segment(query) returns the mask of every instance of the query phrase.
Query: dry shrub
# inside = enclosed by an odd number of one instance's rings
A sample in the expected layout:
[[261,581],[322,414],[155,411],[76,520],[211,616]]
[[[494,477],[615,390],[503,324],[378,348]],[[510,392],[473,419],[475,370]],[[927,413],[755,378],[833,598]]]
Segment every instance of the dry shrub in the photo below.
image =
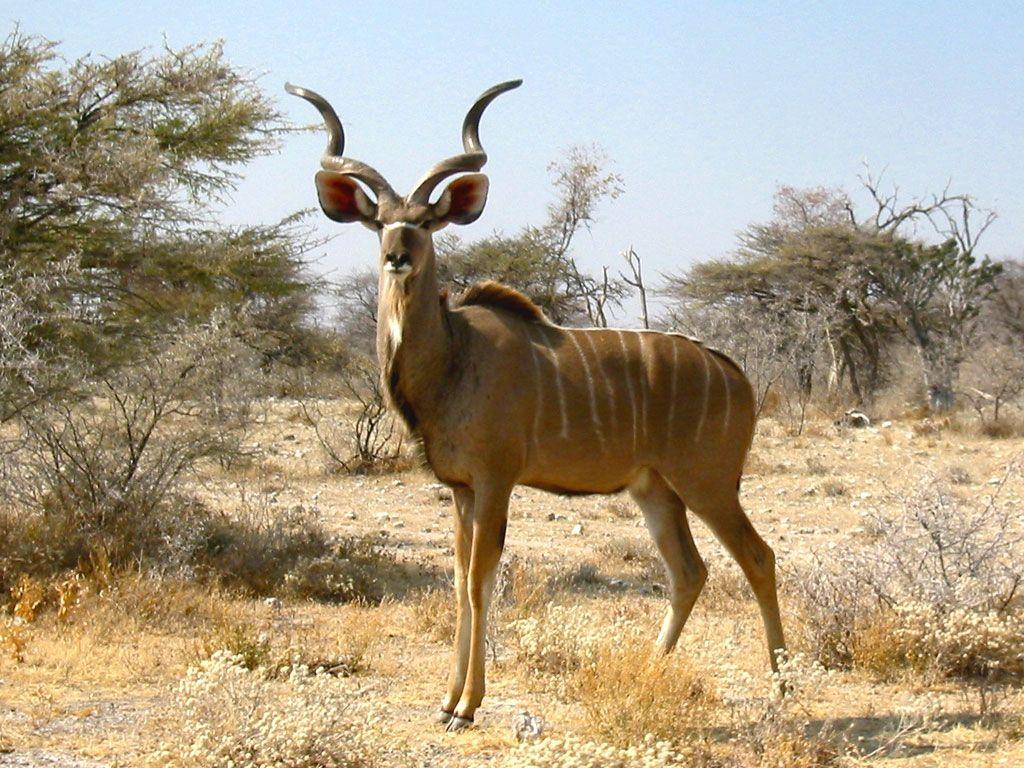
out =
[[699,597],[702,604],[709,610],[732,610],[737,603],[749,603],[752,594],[748,582],[739,567],[734,563],[721,558],[717,558],[708,563],[708,577]]
[[502,561],[495,586],[496,604],[501,622],[513,622],[531,617],[544,610],[549,601],[566,585],[566,579],[550,572],[543,565],[514,556],[511,556]]
[[202,563],[220,584],[256,596],[274,595],[325,602],[379,601],[407,588],[418,578],[411,567],[398,562],[383,535],[374,535],[337,538],[328,535],[321,525],[305,511],[294,509],[263,525],[254,526],[235,520],[223,520],[210,537],[210,547]]
[[0,627],[0,653],[16,663],[23,663],[25,659],[25,653],[28,643],[27,633],[23,622],[6,617]]
[[380,612],[360,609],[357,616],[350,616],[341,633],[328,634],[313,623],[301,620],[298,614],[276,600],[271,600],[270,614],[243,617],[229,616],[211,626],[199,644],[194,660],[197,664],[213,657],[220,651],[227,651],[249,670],[260,669],[271,675],[287,674],[292,667],[299,666],[322,670],[328,674],[348,677],[366,673],[372,668],[376,649],[384,636]]
[[605,505],[605,509],[612,518],[619,519],[631,519],[635,517],[636,513],[635,507],[619,499],[614,499]]
[[582,739],[573,735],[566,735],[523,744],[511,753],[501,764],[505,768],[679,768],[695,765],[692,749],[658,741],[652,737],[643,739],[640,743],[625,747],[601,742]]
[[[414,584],[419,577],[411,566],[398,562],[385,539],[380,536],[337,538],[327,533],[314,511],[297,505],[288,509],[271,501],[266,494],[258,494],[261,502],[247,501],[237,515],[219,514],[193,502],[181,508],[164,504],[144,517],[130,517],[135,524],[112,530],[113,539],[94,529],[74,529],[74,514],[34,512],[0,514],[0,596],[0,607],[6,602],[27,608],[28,602],[18,590],[18,584],[40,584],[44,593],[33,610],[52,609],[64,614],[70,608],[78,588],[87,584],[95,592],[114,587],[105,604],[114,605],[114,595],[133,592],[127,602],[146,612],[167,615],[172,622],[179,614],[161,594],[183,581],[196,581],[252,596],[279,596],[328,602],[379,601]],[[125,561],[126,554],[137,550],[137,559]]]
[[[339,471],[351,474],[372,474],[398,471],[409,466],[409,458],[403,456],[404,431],[387,405],[379,368],[374,357],[355,352],[338,375],[330,377],[329,382],[316,382],[317,396],[300,400],[301,411],[307,424],[312,427],[316,439],[327,461],[329,471]],[[331,395],[330,399],[323,399],[324,394]]]
[[801,654],[790,655],[779,653],[779,672],[771,674],[770,696],[750,695],[749,684],[743,673],[729,675],[732,686],[723,685],[723,697],[735,735],[731,742],[738,752],[733,761],[759,768],[817,768],[833,763],[838,756],[833,732],[821,731],[812,734],[807,713],[807,698],[822,685],[828,673],[821,664]]
[[868,512],[865,519],[874,536],[866,548],[832,548],[796,580],[807,640],[821,662],[831,667],[861,666],[883,675],[903,669],[929,669],[948,676],[985,681],[1024,680],[1024,607],[1019,597],[1022,536],[1019,517],[1012,505],[998,505],[996,496],[974,508],[957,497],[932,479],[900,501],[900,512],[891,518]]
[[[239,449],[239,436],[249,421],[249,403],[240,395],[227,397],[218,382],[226,368],[242,373],[253,368],[253,352],[235,338],[231,324],[218,320],[200,328],[186,329],[154,342],[144,360],[102,373],[96,380],[89,380],[65,399],[45,401],[21,412],[11,426],[11,447],[0,453],[0,481],[6,502],[13,506],[0,512],[0,583],[9,589],[12,574],[48,575],[72,569],[98,551],[117,566],[152,560],[175,568],[199,545],[202,516],[183,495],[183,483],[202,463]],[[214,388],[224,397],[211,397]]]
[[247,668],[241,657],[222,650],[189,671],[174,693],[173,725],[159,752],[153,756],[153,765],[196,768],[365,768],[384,764],[376,725],[367,711],[357,711],[352,702],[359,693],[340,679],[298,664],[281,680]]
[[1000,419],[992,421],[986,421],[978,423],[978,432],[983,436],[994,439],[1010,439],[1024,436],[1024,420],[1017,418],[1001,417]]
[[685,661],[681,654],[666,655],[655,652],[648,637],[632,631],[629,636],[606,640],[589,653],[572,678],[569,692],[580,702],[585,718],[585,732],[602,741],[621,746],[640,743],[650,734],[657,740],[679,744],[693,738],[695,730],[707,726],[715,702],[706,683]]
[[[489,631],[495,633],[503,630],[506,626],[535,615],[544,610],[548,602],[564,584],[564,580],[560,579],[540,565],[511,554],[501,561],[494,589],[493,620],[489,622]],[[455,635],[456,605],[454,586],[422,590],[411,600],[411,623],[417,634],[426,636],[438,642],[450,642]]]
[[532,615],[510,622],[508,627],[511,632],[516,659],[528,673],[538,676],[561,677],[577,671],[590,658],[601,641],[608,633],[615,635],[615,630],[604,621],[599,626],[581,606],[568,606],[549,603]]

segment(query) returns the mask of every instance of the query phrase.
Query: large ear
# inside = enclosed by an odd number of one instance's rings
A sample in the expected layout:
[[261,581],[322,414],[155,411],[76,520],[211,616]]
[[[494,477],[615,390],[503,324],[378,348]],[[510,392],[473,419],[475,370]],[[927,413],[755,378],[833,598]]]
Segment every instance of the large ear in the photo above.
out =
[[476,220],[482,213],[486,202],[489,184],[486,174],[474,173],[457,178],[448,185],[434,206],[435,219],[456,224],[469,224]]
[[360,221],[366,223],[375,219],[377,206],[365,193],[358,183],[344,174],[321,170],[316,175],[315,179],[318,196],[321,206],[326,215],[334,221],[347,222]]

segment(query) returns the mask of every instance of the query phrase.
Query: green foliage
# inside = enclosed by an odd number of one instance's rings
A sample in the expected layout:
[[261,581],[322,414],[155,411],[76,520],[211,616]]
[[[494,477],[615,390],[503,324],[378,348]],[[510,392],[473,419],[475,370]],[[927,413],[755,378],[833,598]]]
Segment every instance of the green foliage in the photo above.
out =
[[[798,370],[800,387],[810,389],[814,367],[823,359],[829,362],[832,383],[846,378],[857,401],[869,401],[885,381],[890,347],[900,335],[906,338],[920,355],[932,407],[948,407],[959,368],[985,302],[995,288],[1001,266],[974,255],[975,240],[965,234],[974,206],[969,196],[944,196],[927,205],[918,202],[899,210],[892,198],[882,198],[870,180],[864,182],[879,204],[875,216],[858,222],[848,197],[839,190],[781,188],[776,195],[775,219],[766,224],[754,224],[740,234],[740,247],[729,257],[698,264],[680,275],[668,277],[668,295],[688,304],[690,316],[736,313],[757,318],[762,345],[771,345],[771,356]],[[900,233],[899,226],[920,219],[933,223],[941,217],[949,219],[949,228],[937,228],[947,239],[936,245]],[[753,331],[742,331],[732,344],[743,348],[743,339]],[[993,219],[989,213],[980,231]]]
[[440,278],[461,289],[481,280],[495,280],[515,287],[541,307],[550,318],[557,322],[585,319],[596,325],[606,325],[605,308],[618,303],[627,291],[622,281],[608,279],[606,270],[601,280],[581,270],[572,254],[573,240],[580,230],[588,228],[596,219],[598,205],[607,200],[613,200],[622,193],[622,178],[607,170],[608,158],[596,147],[575,146],[568,151],[565,158],[549,165],[557,198],[548,206],[547,218],[540,226],[528,225],[512,236],[496,234],[468,244],[451,235],[439,238],[437,244]]
[[15,31],[0,43],[0,289],[7,301],[17,301],[21,314],[3,349],[4,418],[66,386],[59,363],[75,358],[97,373],[130,361],[154,338],[186,323],[202,322],[220,307],[248,316],[268,358],[299,354],[302,323],[312,308],[312,285],[304,273],[303,256],[312,244],[296,216],[270,226],[225,228],[217,223],[217,207],[235,187],[241,165],[274,149],[285,126],[250,74],[226,63],[220,43],[63,61],[54,42]]

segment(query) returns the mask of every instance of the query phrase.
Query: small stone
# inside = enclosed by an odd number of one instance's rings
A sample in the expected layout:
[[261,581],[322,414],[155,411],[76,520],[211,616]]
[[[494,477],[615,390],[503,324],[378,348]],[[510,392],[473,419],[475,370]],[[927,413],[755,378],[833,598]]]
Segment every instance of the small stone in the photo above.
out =
[[576,524],[571,530],[571,535],[578,536],[583,534],[583,528],[582,524]]

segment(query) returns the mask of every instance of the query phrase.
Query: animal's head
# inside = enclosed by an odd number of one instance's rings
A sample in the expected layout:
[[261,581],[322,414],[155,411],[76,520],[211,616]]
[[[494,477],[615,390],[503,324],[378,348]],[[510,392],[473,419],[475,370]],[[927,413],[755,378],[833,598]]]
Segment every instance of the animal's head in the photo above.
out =
[[[462,132],[464,152],[443,160],[428,171],[406,197],[398,195],[380,173],[365,163],[343,156],[345,137],[341,123],[331,105],[317,93],[288,84],[285,90],[312,103],[321,113],[329,134],[328,144],[315,180],[320,205],[328,217],[338,222],[359,222],[378,232],[381,244],[379,265],[382,273],[404,283],[434,265],[433,233],[450,224],[467,224],[476,220],[482,213],[487,198],[488,180],[480,171],[488,159],[479,138],[479,123],[484,110],[497,96],[520,85],[521,79],[498,84],[481,94],[465,116]],[[442,181],[456,174],[465,174],[451,181],[432,203],[431,195]]]

